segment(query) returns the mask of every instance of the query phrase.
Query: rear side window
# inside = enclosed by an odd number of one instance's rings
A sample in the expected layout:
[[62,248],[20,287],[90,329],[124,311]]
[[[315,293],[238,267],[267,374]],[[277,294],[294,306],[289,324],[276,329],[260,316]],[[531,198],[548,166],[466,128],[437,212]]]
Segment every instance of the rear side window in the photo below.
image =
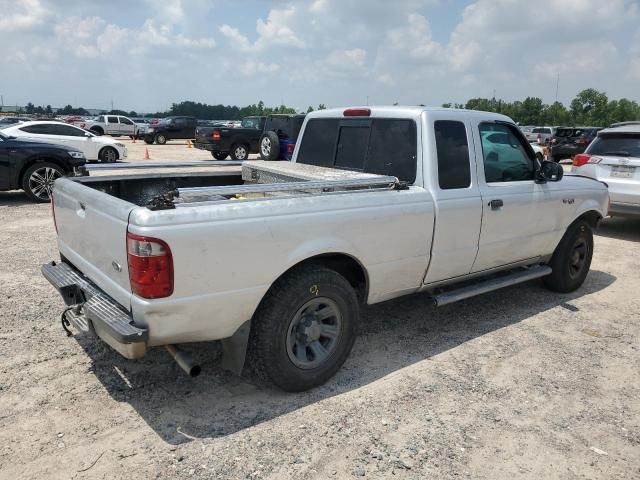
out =
[[471,183],[470,162],[468,144],[466,130],[464,124],[458,121],[435,121],[434,126],[438,163],[438,179],[440,188],[444,190],[451,189],[468,188]]
[[39,134],[54,134],[53,129],[53,125],[47,124],[37,124],[23,127],[20,127],[20,131],[21,130],[28,133]]
[[298,163],[329,167],[333,167],[378,174],[396,176],[399,180],[411,183],[415,182],[417,155],[417,133],[415,121],[406,119],[392,119],[350,120],[334,119],[313,119],[308,122],[303,135],[297,159]]
[[108,123],[114,123],[114,124],[118,123],[118,118],[114,116],[109,116],[108,118],[107,116]]

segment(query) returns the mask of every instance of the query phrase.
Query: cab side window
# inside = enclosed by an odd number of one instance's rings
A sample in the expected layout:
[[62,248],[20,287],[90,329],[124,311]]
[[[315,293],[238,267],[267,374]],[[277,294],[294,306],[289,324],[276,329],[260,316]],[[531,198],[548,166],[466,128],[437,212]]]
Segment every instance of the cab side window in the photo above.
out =
[[109,116],[107,117],[108,123],[112,123],[117,124],[118,122],[118,118],[114,116]]
[[459,121],[439,120],[434,122],[434,129],[438,161],[438,178],[439,186],[441,190],[468,188],[471,184],[471,170],[467,136],[464,123]]
[[534,180],[534,160],[530,157],[521,137],[516,135],[508,125],[497,123],[483,123],[479,126],[483,154],[485,177],[487,183],[522,181]]

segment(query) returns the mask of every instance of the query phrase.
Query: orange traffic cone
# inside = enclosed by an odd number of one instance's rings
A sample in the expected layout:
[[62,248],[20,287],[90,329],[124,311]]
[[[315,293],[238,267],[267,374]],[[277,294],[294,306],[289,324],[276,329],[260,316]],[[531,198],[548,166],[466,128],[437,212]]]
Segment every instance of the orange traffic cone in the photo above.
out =
[[146,149],[145,147],[144,160],[150,160],[150,155],[147,147]]
[[135,134],[131,137],[132,139],[132,143],[135,144],[136,142],[136,136]]
[[189,140],[191,139],[187,140],[187,148],[193,148],[191,140]]

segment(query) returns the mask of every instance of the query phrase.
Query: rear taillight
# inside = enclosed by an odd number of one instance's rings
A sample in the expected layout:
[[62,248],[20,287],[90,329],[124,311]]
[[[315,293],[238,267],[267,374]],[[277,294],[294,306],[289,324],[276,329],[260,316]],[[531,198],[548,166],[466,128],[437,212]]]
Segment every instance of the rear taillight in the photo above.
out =
[[155,238],[140,236],[127,232],[127,251],[129,275],[131,288],[133,293],[143,298],[152,299],[168,297],[173,293],[173,262],[170,247],[163,241]]
[[54,201],[53,192],[51,192],[50,197],[51,207],[51,211],[53,219],[54,225],[56,232],[57,235],[58,233],[57,223],[55,213],[55,208]]
[[219,130],[215,130],[215,128],[212,133],[212,139],[215,141],[219,141],[221,137],[220,134]]
[[602,159],[599,157],[589,155],[589,154],[584,153],[577,155],[573,158],[572,165],[578,167],[582,166],[586,164],[599,164]]
[[291,143],[287,145],[287,153],[289,156],[293,155],[294,147],[295,149],[295,144],[291,144]]

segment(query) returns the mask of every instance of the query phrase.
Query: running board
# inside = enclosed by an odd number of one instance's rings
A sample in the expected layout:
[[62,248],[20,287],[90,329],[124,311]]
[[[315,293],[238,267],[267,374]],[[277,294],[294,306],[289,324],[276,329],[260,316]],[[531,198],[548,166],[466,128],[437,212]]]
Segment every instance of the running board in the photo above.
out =
[[477,283],[434,295],[432,297],[436,306],[441,306],[446,305],[478,295],[545,276],[552,273],[552,269],[548,266],[542,266],[542,265],[519,270],[513,272],[502,276],[482,281]]

